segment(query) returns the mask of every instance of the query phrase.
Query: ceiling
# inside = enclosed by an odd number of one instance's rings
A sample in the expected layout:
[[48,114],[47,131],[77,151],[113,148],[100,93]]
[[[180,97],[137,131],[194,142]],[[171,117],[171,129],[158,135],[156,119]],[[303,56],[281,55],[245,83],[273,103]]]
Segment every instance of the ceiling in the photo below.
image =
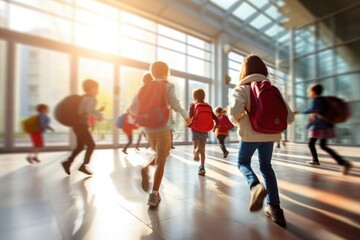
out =
[[[254,1],[248,0],[135,0],[100,0],[138,14],[158,22],[166,24],[178,29],[186,31],[204,38],[215,39],[223,33],[229,36],[228,41],[229,45],[245,52],[252,52],[261,56],[270,62],[274,61],[276,49],[286,58],[289,53],[289,29],[299,27],[312,22],[319,18],[326,16],[339,10],[356,4],[359,6],[359,0],[327,0],[325,5],[324,1],[302,0],[258,0]],[[351,30],[359,32],[360,23],[360,14],[348,14],[341,17],[341,22],[352,25]],[[343,34],[348,34],[353,31],[347,31]],[[341,30],[337,32],[341,35]]]

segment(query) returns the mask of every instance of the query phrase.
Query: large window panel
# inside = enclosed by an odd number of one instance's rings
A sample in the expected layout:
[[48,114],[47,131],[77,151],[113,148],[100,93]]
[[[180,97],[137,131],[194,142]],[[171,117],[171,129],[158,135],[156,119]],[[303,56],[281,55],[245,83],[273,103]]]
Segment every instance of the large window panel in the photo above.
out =
[[315,78],[315,55],[309,55],[311,56],[304,57],[295,61],[295,74],[296,80],[299,79],[301,79],[306,80]]
[[[184,54],[181,54],[176,52],[161,48],[158,48],[158,59],[167,63],[171,70],[172,69],[173,69],[181,71],[185,71],[185,59],[186,59]],[[201,75],[201,74],[199,73],[199,72],[196,74]]]
[[187,66],[188,72],[194,74],[207,77],[210,77],[211,74],[210,63],[206,61],[197,58],[189,57],[188,56]]
[[321,51],[323,52],[318,53],[317,57],[318,59],[318,76],[320,77],[325,76],[329,76],[334,74],[334,52],[331,48],[331,50]]
[[313,25],[305,28],[297,29],[295,32],[295,52],[296,56],[300,56],[309,53],[314,52],[315,48],[315,25],[314,27]]
[[175,50],[184,53],[185,51],[185,44],[183,42],[179,42],[179,41],[168,38],[167,37],[159,36],[158,39],[158,44],[159,46],[173,50]]
[[15,97],[15,131],[14,135],[15,141],[15,146],[31,146],[31,143],[27,135],[21,130],[21,121],[26,118],[36,113],[36,105],[42,103],[49,105],[50,109],[49,117],[51,118],[51,126],[57,131],[53,133],[49,132],[45,134],[45,144],[48,146],[63,146],[69,144],[69,128],[61,125],[54,118],[54,108],[58,102],[70,93],[70,76],[69,72],[70,64],[70,59],[68,55],[62,53],[24,45],[16,45],[16,53],[17,59],[15,76],[16,76],[15,88],[16,92]]
[[78,94],[84,94],[82,86],[82,82],[86,79],[93,79],[99,83],[99,93],[96,98],[97,100],[97,109],[104,106],[106,108],[103,112],[103,121],[97,122],[93,130],[92,130],[95,141],[100,144],[113,144],[113,130],[114,122],[113,109],[114,95],[113,97],[114,89],[114,79],[113,74],[114,72],[112,64],[90,59],[84,58],[80,58],[79,63],[78,88]]
[[10,17],[9,26],[11,30],[13,30],[42,37],[60,41],[69,43],[71,40],[71,24],[70,20],[65,20],[58,17],[53,16],[28,9],[24,8],[11,4],[10,7]]
[[141,61],[146,62],[151,62],[155,61],[155,55],[156,49],[154,45],[142,42],[128,38],[122,36],[121,41],[121,48],[120,53],[121,51],[121,56]]
[[0,40],[0,112],[2,113],[0,117],[0,147],[4,147],[5,133],[5,118],[6,114],[3,114],[7,111],[5,111],[6,101],[5,97],[6,81],[6,71],[7,67],[6,60],[6,42]]
[[[180,113],[175,113],[177,112],[172,111],[173,127],[173,142],[185,142],[185,131],[186,127],[185,122],[183,118]],[[181,106],[186,110],[188,109],[185,102],[185,79],[183,78],[175,77],[171,77],[169,81],[175,85],[176,96],[180,101]]]
[[358,73],[356,74],[352,74],[340,76],[336,78],[336,95],[340,97],[341,98],[348,100],[346,101],[360,100],[359,91],[360,93],[360,74]]
[[7,3],[0,1],[0,27],[5,27],[7,26],[8,16],[8,5],[9,7],[8,3]]
[[156,43],[156,37],[155,33],[139,28],[139,27],[127,24],[122,24],[121,27],[121,35],[124,36],[135,39],[140,41],[149,43],[155,45]]
[[120,29],[120,25],[117,21],[104,16],[101,16],[94,13],[78,9],[76,11],[76,26],[75,41],[77,45],[91,49],[113,54],[118,52],[119,40],[119,31],[116,29]]
[[322,95],[325,96],[331,96],[335,95],[335,81],[333,77],[331,77],[329,78],[322,79],[318,82],[323,86],[324,89]]
[[336,48],[336,54],[335,58],[336,64],[336,73],[341,74],[339,73],[344,73],[352,71],[360,71],[360,41],[357,41],[357,42],[347,45]]

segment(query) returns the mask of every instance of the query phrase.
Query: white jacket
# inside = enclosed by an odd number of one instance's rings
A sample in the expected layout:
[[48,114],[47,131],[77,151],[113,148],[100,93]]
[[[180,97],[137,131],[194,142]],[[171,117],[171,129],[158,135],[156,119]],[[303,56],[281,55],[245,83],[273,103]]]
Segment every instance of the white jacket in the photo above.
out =
[[[259,74],[252,74],[241,80],[240,85],[236,86],[233,90],[231,96],[231,101],[228,110],[229,117],[232,123],[236,126],[238,126],[238,134],[239,140],[246,142],[273,142],[281,140],[281,134],[267,134],[258,132],[253,129],[248,115],[245,110],[245,106],[250,112],[251,105],[250,94],[250,85],[241,85],[254,81],[260,81],[265,80],[270,81],[266,76]],[[285,101],[288,110],[288,114],[287,121],[290,125],[294,120],[294,114],[289,107]]]

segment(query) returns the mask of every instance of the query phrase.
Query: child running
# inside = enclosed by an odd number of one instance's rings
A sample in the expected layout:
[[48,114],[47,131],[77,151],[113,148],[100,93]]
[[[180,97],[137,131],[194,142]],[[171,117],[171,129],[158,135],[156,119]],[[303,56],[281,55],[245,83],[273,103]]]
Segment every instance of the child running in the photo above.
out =
[[86,151],[83,163],[78,170],[88,175],[93,175],[92,171],[87,166],[90,162],[91,156],[96,145],[90,132],[88,122],[89,116],[94,116],[99,122],[102,118],[102,111],[104,111],[105,107],[101,107],[100,109],[96,110],[96,96],[98,95],[99,87],[98,83],[94,80],[88,79],[83,82],[83,89],[85,93],[80,102],[79,108],[77,113],[68,113],[71,114],[78,114],[79,118],[76,124],[72,128],[75,134],[77,143],[76,148],[72,152],[70,156],[67,161],[62,162],[62,165],[67,175],[70,175],[70,168],[76,156],[83,150],[86,144]]
[[[181,107],[180,102],[176,95],[174,83],[167,82],[170,74],[170,70],[168,66],[165,62],[157,61],[150,65],[150,72],[155,82],[151,84],[160,86],[164,85],[165,89],[163,89],[164,94],[163,95],[159,92],[153,92],[150,94],[157,94],[162,97],[160,99],[161,105],[168,105],[167,112],[168,119],[164,125],[155,128],[145,127],[144,130],[145,130],[150,147],[156,152],[155,157],[141,170],[142,180],[142,187],[144,191],[148,192],[149,184],[148,168],[151,164],[155,166],[155,171],[152,190],[149,196],[147,204],[151,207],[156,207],[159,203],[161,199],[159,192],[159,190],[163,177],[166,160],[170,153],[171,145],[171,119],[169,116],[171,109],[181,114],[187,124],[191,123],[188,113]],[[142,113],[137,111],[141,108],[139,101],[141,100],[135,100],[132,104],[129,109],[131,113],[137,116],[141,115]],[[140,92],[139,90],[138,97]]]
[[[240,140],[238,158],[238,168],[246,179],[250,188],[251,194],[249,207],[250,211],[257,211],[261,209],[263,205],[263,200],[267,195],[267,205],[264,209],[265,215],[281,226],[286,226],[286,222],[283,211],[280,206],[280,201],[277,182],[275,174],[271,164],[274,142],[281,140],[281,133],[263,133],[254,130],[248,112],[251,112],[251,88],[249,84],[259,81],[269,81],[267,68],[263,61],[256,55],[248,55],[243,62],[238,85],[233,89],[231,103],[228,109],[230,118],[233,123],[238,126],[238,135]],[[259,167],[265,183],[266,189],[261,183],[251,167],[251,159],[256,149],[258,153]],[[293,122],[294,115],[285,102],[287,110],[287,124]]]
[[193,98],[194,102],[189,106],[189,115],[192,119],[192,124],[188,127],[191,127],[192,133],[192,137],[194,149],[194,160],[198,162],[200,157],[200,165],[198,171],[199,175],[206,175],[205,164],[205,149],[206,141],[208,137],[208,132],[213,130],[214,125],[214,121],[216,122],[216,126],[219,122],[218,117],[214,114],[210,105],[204,102],[205,94],[204,90],[200,88],[193,90]]
[[227,115],[226,116],[227,110],[220,107],[218,107],[215,109],[215,113],[216,115],[219,119],[219,125],[218,123],[215,127],[215,135],[219,141],[221,150],[222,150],[224,159],[225,157],[226,159],[229,153],[226,148],[225,143],[225,139],[229,136],[229,132],[234,126],[230,121]]
[[49,109],[48,105],[44,104],[38,104],[36,107],[38,114],[36,118],[38,127],[38,131],[31,133],[30,132],[30,137],[33,144],[33,149],[28,155],[26,159],[31,165],[34,161],[35,162],[39,163],[38,155],[40,151],[44,146],[43,133],[47,130],[49,130],[54,131],[54,130],[50,125],[50,119],[48,116]]

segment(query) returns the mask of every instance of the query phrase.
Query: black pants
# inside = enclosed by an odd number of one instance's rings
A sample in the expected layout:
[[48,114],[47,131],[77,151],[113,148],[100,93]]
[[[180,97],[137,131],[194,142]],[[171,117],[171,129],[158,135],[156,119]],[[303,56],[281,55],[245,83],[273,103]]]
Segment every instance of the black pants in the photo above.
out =
[[[343,165],[347,162],[333,150],[327,146],[327,139],[320,139],[320,147],[325,151],[340,165]],[[308,146],[312,155],[313,161],[314,161],[318,162],[319,161],[317,153],[315,146],[315,144],[318,139],[316,138],[310,138],[310,140],[308,144]]]
[[225,146],[225,140],[227,136],[225,135],[218,135],[217,137],[219,141],[221,150],[223,151],[223,155],[224,154],[228,151],[227,150]]
[[138,148],[140,144],[142,136],[144,136],[147,140],[145,131],[141,131],[139,134],[136,146]]
[[76,156],[83,150],[85,145],[87,146],[86,151],[83,163],[85,165],[89,163],[90,161],[91,156],[95,147],[95,143],[89,130],[88,126],[84,124],[80,124],[73,127],[73,130],[75,134],[76,138],[77,144],[76,148],[72,151],[72,153],[68,160],[69,162],[73,162]]
[[129,148],[132,143],[132,138],[133,138],[132,134],[127,134],[128,140],[128,142],[125,146],[123,150],[125,152],[126,152],[128,148]]

